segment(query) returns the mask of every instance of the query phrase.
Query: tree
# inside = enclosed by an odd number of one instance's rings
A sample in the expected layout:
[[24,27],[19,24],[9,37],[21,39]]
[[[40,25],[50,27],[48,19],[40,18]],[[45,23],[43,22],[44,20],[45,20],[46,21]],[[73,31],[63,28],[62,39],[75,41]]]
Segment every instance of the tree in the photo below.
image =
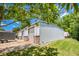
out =
[[[2,4],[1,7],[5,8],[3,10],[2,9],[0,11],[4,11],[4,12],[2,12],[2,16],[3,17],[2,20],[4,20],[4,19],[14,19],[14,22],[5,25],[0,25],[0,27],[6,26],[9,25],[17,21],[22,21],[23,22],[23,21],[25,22],[25,20],[27,21],[26,18],[27,15],[26,16],[27,12],[23,9],[23,7],[25,4],[22,4],[20,5],[20,4],[14,4],[13,6],[7,6],[7,4]],[[27,22],[25,23],[26,26]],[[3,16],[4,16],[4,17]]]
[[0,28],[1,31],[4,31],[4,29]]
[[[4,14],[3,15],[4,15],[4,19],[14,19],[14,22],[13,23],[17,21],[21,21],[22,24],[22,26],[21,26],[22,28],[25,27],[26,25],[30,25],[30,20],[31,18],[38,18],[38,19],[44,20],[44,21],[47,21],[48,23],[53,23],[55,19],[56,20],[59,15],[58,13],[58,10],[55,4],[26,4],[24,3],[24,4],[17,4],[16,2],[13,6],[7,6],[6,4],[1,5],[4,7]],[[24,6],[29,5],[31,7],[29,11],[26,11],[26,9],[24,8]],[[4,25],[4,26],[7,26],[7,25]],[[9,26],[10,24],[8,24]],[[0,27],[2,27],[1,25]],[[12,23],[11,23],[12,24]]]
[[75,23],[77,24],[74,24],[74,26],[72,30],[72,37],[78,40],[79,42],[79,23]]
[[12,30],[14,31],[12,32],[16,32],[17,33],[20,29],[21,28],[16,28]]
[[3,10],[4,10],[3,6],[0,6],[0,20],[4,19],[3,18]]
[[[17,4],[17,3],[13,4],[12,6],[7,6],[7,4],[2,4],[3,10],[4,12],[3,12],[3,16],[4,16],[3,19],[14,19],[14,22],[13,23],[17,21],[21,21],[22,25],[21,28],[24,28],[26,26],[30,25],[30,20],[31,18],[37,18],[46,21],[47,23],[55,23],[55,21],[58,19],[59,16],[59,11],[57,7],[56,4],[46,3],[47,4],[43,3],[43,4],[40,4],[40,3],[39,4],[29,4],[29,3],[23,3],[23,4],[22,3],[20,4],[21,3]],[[75,10],[77,10],[78,9],[78,5],[73,3],[71,4],[68,3],[68,4],[58,4],[60,5],[63,7],[66,5],[66,9],[68,10],[69,8],[73,8],[74,7]],[[26,10],[26,8],[25,8],[26,5],[29,5],[30,7],[29,11]],[[7,26],[7,25],[3,25],[3,26]],[[2,27],[2,25],[0,27]],[[10,25],[10,24],[7,24]],[[70,7],[70,6],[72,6]],[[1,11],[1,10],[0,11]],[[12,24],[12,23],[11,23]]]
[[76,13],[75,11],[73,14],[69,14],[69,15],[63,17],[63,19],[59,19],[61,20],[56,23],[66,31],[70,33],[71,37],[76,39],[79,40],[79,12]]
[[79,8],[78,3],[61,3],[59,4],[62,8],[66,7],[64,8],[68,11],[70,9],[74,8],[75,13],[76,12],[79,11],[78,8]]
[[31,10],[33,14],[33,17],[35,17],[45,21],[49,23],[54,23],[54,22],[58,17],[59,15],[57,6],[54,4],[32,4],[32,9]]

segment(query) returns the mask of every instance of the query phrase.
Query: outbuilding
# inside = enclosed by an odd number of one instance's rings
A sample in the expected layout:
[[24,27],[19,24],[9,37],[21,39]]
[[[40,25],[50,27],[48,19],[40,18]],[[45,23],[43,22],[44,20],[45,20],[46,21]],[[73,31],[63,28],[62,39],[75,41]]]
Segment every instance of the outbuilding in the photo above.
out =
[[26,28],[19,30],[21,31],[18,31],[17,35],[18,39],[21,39],[28,40],[28,27],[24,27]]
[[37,25],[33,25],[28,29],[29,33],[28,36],[30,41],[31,40],[33,43],[38,44],[42,44],[52,41],[57,40],[61,40],[65,38],[64,35],[64,30],[56,25],[54,24],[48,24],[44,22],[40,22],[38,26]]
[[16,33],[15,32],[7,31],[0,31],[0,40],[3,44],[4,41],[8,42],[10,40],[15,40],[16,36]]

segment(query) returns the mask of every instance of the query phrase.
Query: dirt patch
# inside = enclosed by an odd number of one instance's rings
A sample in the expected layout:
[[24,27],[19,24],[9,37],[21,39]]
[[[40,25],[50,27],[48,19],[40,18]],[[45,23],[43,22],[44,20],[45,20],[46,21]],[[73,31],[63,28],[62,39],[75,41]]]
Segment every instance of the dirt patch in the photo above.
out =
[[0,43],[0,53],[5,52],[13,51],[16,50],[23,49],[32,44],[32,42],[31,41],[21,40],[17,40],[7,43]]

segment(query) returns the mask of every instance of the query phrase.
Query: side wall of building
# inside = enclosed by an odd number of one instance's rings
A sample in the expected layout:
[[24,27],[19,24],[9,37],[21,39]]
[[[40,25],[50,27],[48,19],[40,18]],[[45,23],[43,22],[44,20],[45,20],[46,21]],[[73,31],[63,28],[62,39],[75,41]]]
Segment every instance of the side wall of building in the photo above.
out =
[[40,34],[39,29],[41,29],[37,26],[32,26],[34,27],[29,28],[29,40],[35,44],[39,44],[40,40],[40,37],[39,34],[40,36],[39,32]]
[[7,32],[3,31],[5,32],[0,32],[0,40],[14,40],[16,38],[16,34],[13,32]]
[[40,30],[40,42],[41,44],[52,41],[57,40],[64,39],[64,31],[58,27],[56,26],[43,25],[41,25]]
[[24,28],[24,29],[18,32],[17,34],[19,39],[24,39],[28,40],[28,28]]

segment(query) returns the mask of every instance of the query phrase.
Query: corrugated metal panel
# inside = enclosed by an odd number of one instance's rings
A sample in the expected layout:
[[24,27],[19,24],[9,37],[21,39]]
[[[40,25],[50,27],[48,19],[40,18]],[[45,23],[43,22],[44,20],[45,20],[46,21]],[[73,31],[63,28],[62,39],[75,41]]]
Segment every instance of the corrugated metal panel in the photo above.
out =
[[64,31],[60,28],[54,25],[42,24],[41,23],[40,32],[40,37],[41,43],[44,43],[55,40],[64,39]]
[[34,39],[34,36],[39,36],[40,38],[40,43],[45,43],[50,41],[57,40],[64,39],[64,30],[57,26],[58,25],[52,24],[40,23],[40,27],[35,26],[30,28],[29,31],[29,38],[33,43]]

